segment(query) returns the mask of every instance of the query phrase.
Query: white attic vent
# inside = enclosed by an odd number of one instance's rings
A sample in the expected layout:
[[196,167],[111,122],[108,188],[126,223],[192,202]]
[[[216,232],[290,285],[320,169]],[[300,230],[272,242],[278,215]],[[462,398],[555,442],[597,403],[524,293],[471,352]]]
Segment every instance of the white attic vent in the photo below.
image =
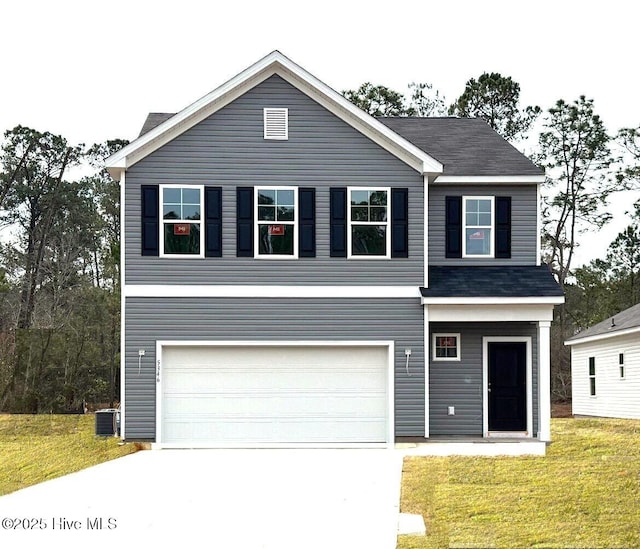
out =
[[281,140],[288,140],[288,108],[264,108],[264,139]]

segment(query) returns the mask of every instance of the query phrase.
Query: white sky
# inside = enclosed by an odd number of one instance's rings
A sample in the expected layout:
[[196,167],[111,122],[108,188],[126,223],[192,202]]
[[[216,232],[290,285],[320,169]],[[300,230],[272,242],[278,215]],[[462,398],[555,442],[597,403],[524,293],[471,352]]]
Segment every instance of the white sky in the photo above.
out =
[[[276,48],[337,91],[354,88],[366,80],[405,92],[408,82],[431,82],[450,102],[460,95],[467,80],[484,72],[498,72],[520,83],[522,104],[538,104],[545,110],[561,98],[571,102],[582,94],[595,100],[595,107],[611,134],[621,127],[640,126],[638,35],[640,9],[631,0],[610,0],[606,2],[562,0],[528,2],[511,0],[459,1],[293,1],[271,0],[248,1],[36,0],[14,0],[0,3],[2,54],[0,58],[0,131],[10,129],[19,124],[63,135],[72,143],[92,143],[114,138],[135,139],[148,111],[177,112]],[[621,213],[633,203],[629,196],[616,199],[616,224],[585,241],[579,260],[603,256],[606,246],[628,222]]]

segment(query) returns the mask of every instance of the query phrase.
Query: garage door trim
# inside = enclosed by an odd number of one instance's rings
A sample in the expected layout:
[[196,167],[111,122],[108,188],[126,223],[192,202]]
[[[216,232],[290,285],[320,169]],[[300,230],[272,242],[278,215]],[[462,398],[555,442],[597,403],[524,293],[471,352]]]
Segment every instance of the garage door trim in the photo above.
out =
[[[153,445],[154,448],[184,448],[185,444],[166,443],[162,441],[163,371],[163,347],[236,347],[240,348],[253,346],[254,347],[387,347],[387,416],[386,443],[377,444],[347,443],[280,443],[260,444],[261,448],[297,447],[295,448],[314,447],[383,447],[394,448],[394,342],[389,340],[294,340],[271,340],[267,341],[255,340],[245,341],[239,340],[206,341],[192,340],[162,340],[156,342],[156,441]],[[225,444],[202,444],[194,443],[187,446],[191,448],[204,447],[233,447]]]

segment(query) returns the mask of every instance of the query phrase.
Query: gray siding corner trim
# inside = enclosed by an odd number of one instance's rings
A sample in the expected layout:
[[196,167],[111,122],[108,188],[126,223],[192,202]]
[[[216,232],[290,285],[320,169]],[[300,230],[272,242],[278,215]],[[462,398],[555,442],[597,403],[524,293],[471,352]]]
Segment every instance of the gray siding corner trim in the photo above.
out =
[[[199,341],[394,341],[395,349],[394,375],[395,379],[395,436],[422,437],[425,431],[424,321],[423,308],[417,299],[368,299],[224,298],[195,298],[126,297],[125,302],[126,319],[124,353],[125,375],[124,421],[127,440],[154,440],[156,411],[156,341],[168,340]],[[138,349],[145,349],[145,355],[138,370]],[[407,370],[405,352],[408,347],[413,351]]]

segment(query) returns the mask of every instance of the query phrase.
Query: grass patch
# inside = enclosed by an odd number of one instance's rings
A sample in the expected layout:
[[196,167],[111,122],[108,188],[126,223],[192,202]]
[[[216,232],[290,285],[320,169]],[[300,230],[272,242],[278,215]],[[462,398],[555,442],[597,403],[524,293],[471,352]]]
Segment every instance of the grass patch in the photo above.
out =
[[426,537],[399,536],[398,549],[457,547],[474,548],[497,547],[622,547],[640,547],[640,514],[637,509],[640,498],[640,421],[608,419],[552,419],[553,444],[548,448],[546,457],[467,458],[463,457],[437,458],[411,457],[404,460],[401,505],[401,512],[423,514],[427,528]]
[[98,464],[136,451],[137,447],[133,444],[118,445],[120,439],[113,437],[104,438],[95,436],[95,415],[0,415],[0,496],[13,491]]

